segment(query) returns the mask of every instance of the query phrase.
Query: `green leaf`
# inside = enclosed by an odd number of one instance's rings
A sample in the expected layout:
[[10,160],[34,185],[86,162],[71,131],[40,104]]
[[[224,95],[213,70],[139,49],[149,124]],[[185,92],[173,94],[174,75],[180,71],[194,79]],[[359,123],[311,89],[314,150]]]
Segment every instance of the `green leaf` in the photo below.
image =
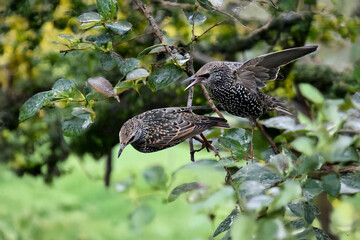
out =
[[151,222],[154,219],[155,215],[154,211],[151,207],[146,205],[142,205],[134,210],[129,216],[130,220],[130,225],[133,230],[137,231],[141,231],[143,228],[145,226]]
[[148,84],[153,91],[156,91],[166,87],[175,82],[179,79],[181,78],[183,71],[178,67],[171,63],[166,65],[165,65],[151,73],[148,79]]
[[248,216],[244,214],[240,214],[235,220],[231,227],[231,239],[253,239],[253,237],[256,233],[258,229],[258,225],[255,218],[251,216]]
[[111,71],[115,66],[115,64],[113,58],[109,53],[101,52],[99,57],[100,59],[100,63],[102,68],[106,71]]
[[327,235],[326,235],[322,229],[317,228],[313,227],[313,230],[315,234],[316,238],[316,240],[331,240],[331,238]]
[[240,128],[236,128],[238,129],[231,129],[226,132],[223,136],[219,138],[219,142],[223,147],[229,151],[231,151],[236,158],[241,159],[243,158],[250,148],[251,138],[251,137],[250,133],[246,131],[247,130]]
[[115,93],[120,93],[128,89],[133,87],[133,83],[130,81],[119,81],[115,87],[114,88]]
[[307,202],[295,202],[297,203],[292,203],[288,204],[288,206],[293,213],[297,216],[300,217],[304,217],[305,220],[307,224],[311,224],[313,222],[317,215],[321,214],[320,213],[319,209],[314,205]]
[[114,96],[114,90],[110,82],[106,79],[102,77],[97,77],[93,78],[89,78],[87,81],[92,88],[96,91],[100,93],[106,95],[104,96],[110,97]]
[[126,76],[127,74],[135,69],[139,66],[140,62],[138,59],[134,58],[129,58],[131,59],[127,59],[123,62],[121,64],[119,67],[119,69],[122,75]]
[[314,154],[315,152],[315,144],[314,140],[311,139],[307,137],[297,137],[291,144],[291,146],[296,150],[300,152],[310,156]]
[[190,183],[185,183],[181,185],[174,188],[169,195],[168,200],[170,202],[171,202],[177,199],[181,194],[195,190],[200,189],[205,187],[205,185],[197,182],[192,182]]
[[205,14],[201,13],[197,11],[193,11],[183,10],[184,13],[189,24],[194,25],[200,24],[206,21],[206,17]]
[[41,92],[36,94],[30,98],[24,103],[20,109],[19,117],[19,121],[22,122],[32,117],[43,107],[51,100],[52,100],[55,95],[55,91],[44,91],[46,92]]
[[90,121],[90,119],[89,121],[90,115],[88,119],[84,119],[76,117],[69,120],[64,121],[62,124],[62,131],[64,135],[70,137],[77,136],[83,133],[89,125]]
[[[164,52],[165,50],[164,44],[157,44],[146,48],[139,53],[138,56],[139,57],[145,56],[146,55],[150,53],[150,52],[152,53],[158,53],[159,51]],[[160,48],[154,52],[151,52],[153,50],[158,49],[156,48]]]
[[352,103],[356,109],[360,110],[360,92],[357,92],[352,96],[351,101]]
[[257,196],[262,195],[265,193],[266,187],[262,184],[257,181],[255,181],[249,180],[251,181],[246,181],[241,184],[239,188],[239,190],[241,197],[248,201],[252,198]]
[[255,240],[276,240],[285,239],[286,235],[286,231],[283,222],[279,219],[264,218],[259,221],[258,225],[258,229]]
[[145,78],[149,76],[149,72],[145,69],[143,68],[140,68],[136,69],[130,72],[126,75],[126,81],[130,81],[137,80]]
[[323,191],[322,185],[320,181],[314,179],[308,178],[303,185],[302,189],[304,198],[307,200],[311,200],[312,199]]
[[117,21],[119,22],[111,23],[105,23],[105,26],[115,33],[119,35],[122,35],[126,33],[132,29],[132,24],[128,22],[124,21]]
[[300,174],[308,173],[318,169],[322,166],[321,165],[323,162],[322,157],[321,159],[319,155],[315,155],[309,156],[301,155],[297,160],[297,172]]
[[311,85],[307,83],[302,83],[298,85],[301,92],[301,94],[309,100],[317,104],[321,104],[324,102],[324,98],[320,91]]
[[101,15],[97,13],[93,12],[87,12],[89,13],[85,13],[81,15],[77,18],[77,22],[78,21],[82,23],[94,22],[98,22],[101,21]]
[[282,179],[274,170],[265,166],[261,164],[255,163],[246,166],[237,171],[233,176],[233,180],[236,182],[255,181],[260,183],[263,185],[267,188],[268,188],[281,181]]
[[167,180],[167,176],[165,172],[163,167],[159,166],[155,166],[148,168],[143,172],[143,176],[144,178],[151,187],[155,189],[162,189],[165,187]]
[[212,5],[210,1],[206,0],[197,0],[198,3],[199,1],[200,6],[206,9],[207,10],[214,11],[215,9]]
[[75,88],[76,90],[76,83],[74,81],[67,79],[62,78],[58,80],[53,84],[52,90],[59,91],[72,92]]
[[328,194],[334,197],[337,197],[338,193],[339,195],[340,187],[340,181],[334,173],[332,173],[322,176],[321,180],[323,188]]
[[98,0],[96,1],[98,10],[103,19],[112,19],[115,17],[117,9],[117,1],[115,0]]
[[289,180],[280,185],[280,193],[275,197],[274,201],[270,204],[269,208],[269,212],[272,212],[284,207],[289,203],[300,196],[301,194],[301,189],[300,184],[296,181]]
[[262,124],[269,128],[273,128],[285,130],[290,131],[302,130],[304,128],[300,125],[296,125],[295,120],[292,118],[288,116],[277,116],[279,117],[274,117],[269,119],[263,120],[261,121],[261,125]]
[[235,209],[219,224],[219,225],[215,231],[213,235],[213,237],[215,237],[221,233],[228,230],[231,226],[236,218],[239,214],[239,210]]
[[351,173],[343,175],[340,178],[341,187],[340,192],[342,194],[353,194],[359,192],[360,192],[360,173]]

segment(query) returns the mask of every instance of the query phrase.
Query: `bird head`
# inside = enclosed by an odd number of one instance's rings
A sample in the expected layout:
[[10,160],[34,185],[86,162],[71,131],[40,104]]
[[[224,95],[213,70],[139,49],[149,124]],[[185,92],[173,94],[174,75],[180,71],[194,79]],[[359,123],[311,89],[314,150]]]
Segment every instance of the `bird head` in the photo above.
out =
[[121,129],[119,133],[119,137],[120,147],[118,154],[118,156],[119,158],[121,154],[124,149],[127,145],[132,143],[140,138],[141,134],[141,124],[139,120],[132,118],[125,122]]
[[228,68],[224,63],[224,62],[217,61],[213,61],[208,63],[203,66],[192,76],[185,80],[184,81],[184,82],[193,81],[184,89],[186,90],[195,85],[199,83],[203,83],[206,87],[211,82],[215,81],[220,78],[216,77],[219,76],[223,73],[225,73],[224,68],[228,69]]

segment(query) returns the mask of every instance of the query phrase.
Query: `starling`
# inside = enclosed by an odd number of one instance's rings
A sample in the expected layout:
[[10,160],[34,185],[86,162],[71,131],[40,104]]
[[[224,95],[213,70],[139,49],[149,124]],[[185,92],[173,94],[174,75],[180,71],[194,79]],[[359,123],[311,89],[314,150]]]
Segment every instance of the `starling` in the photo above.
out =
[[277,79],[280,67],[317,50],[318,45],[308,46],[292,48],[259,56],[243,63],[237,62],[215,61],[207,63],[196,72],[197,73],[186,80],[194,80],[186,89],[198,83],[203,83],[209,89],[212,96],[221,106],[225,110],[230,114],[246,118],[251,122],[253,135],[256,120],[265,113],[270,110],[276,110],[288,114],[292,114],[282,105],[282,101],[263,93],[260,88],[266,86],[265,82]]
[[178,144],[189,138],[193,137],[212,127],[230,128],[226,120],[221,118],[199,115],[195,114],[190,110],[197,107],[188,108],[186,107],[170,107],[150,110],[136,116],[126,121],[119,132],[120,148],[118,155],[118,158],[125,147],[130,144],[139,151],[144,153],[153,152],[168,148]]

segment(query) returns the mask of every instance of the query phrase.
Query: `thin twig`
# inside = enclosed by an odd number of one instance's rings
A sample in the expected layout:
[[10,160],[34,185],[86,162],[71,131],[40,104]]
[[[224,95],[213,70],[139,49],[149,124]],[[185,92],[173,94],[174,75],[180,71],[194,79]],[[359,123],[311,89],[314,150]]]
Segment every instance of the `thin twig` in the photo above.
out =
[[167,1],[161,0],[152,0],[152,1],[161,3],[161,5],[166,6],[174,7],[178,7],[182,9],[188,9],[193,7],[193,5],[192,4],[180,3]]
[[151,32],[147,32],[133,37],[127,40],[113,43],[112,45],[115,46],[131,41],[142,37],[147,35],[152,34],[155,32],[153,31],[149,31]]
[[242,22],[233,15],[230,14],[224,11],[219,9],[220,8],[214,8],[216,11],[224,15],[225,15],[234,21],[237,22],[243,27],[247,29],[254,29],[251,27],[245,26]]
[[162,31],[161,30],[155,20],[150,13],[147,8],[145,4],[143,4],[141,0],[133,0],[137,5],[149,22],[154,31],[155,36],[159,39],[162,44],[164,44],[165,49],[170,56],[174,62],[176,62],[176,58],[173,55],[170,48],[165,43]]
[[263,135],[269,143],[273,149],[273,150],[275,154],[279,154],[280,152],[279,150],[272,139],[267,133],[261,124],[257,121],[256,120],[256,125],[259,129]]
[[[221,21],[220,21],[216,23],[212,26],[203,32],[201,35],[197,36],[196,37],[193,33],[194,36],[191,41],[192,42],[190,42],[187,44],[185,45],[187,46],[191,44],[196,41],[207,33],[211,30],[217,26],[218,26],[227,20],[223,20]],[[194,32],[194,28],[193,27],[192,32]]]
[[203,92],[203,93],[205,97],[209,103],[211,108],[217,113],[219,117],[225,119],[223,115],[221,113],[216,107],[209,95],[208,91],[207,90],[203,84],[201,84],[201,85]]

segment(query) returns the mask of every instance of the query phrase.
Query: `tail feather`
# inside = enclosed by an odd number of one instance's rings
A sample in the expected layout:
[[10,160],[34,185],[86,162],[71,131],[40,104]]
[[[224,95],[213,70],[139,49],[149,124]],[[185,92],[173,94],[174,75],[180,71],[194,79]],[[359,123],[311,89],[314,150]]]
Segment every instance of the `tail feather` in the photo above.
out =
[[208,116],[207,117],[213,127],[227,128],[231,128],[228,123],[226,119],[216,117],[212,117]]

